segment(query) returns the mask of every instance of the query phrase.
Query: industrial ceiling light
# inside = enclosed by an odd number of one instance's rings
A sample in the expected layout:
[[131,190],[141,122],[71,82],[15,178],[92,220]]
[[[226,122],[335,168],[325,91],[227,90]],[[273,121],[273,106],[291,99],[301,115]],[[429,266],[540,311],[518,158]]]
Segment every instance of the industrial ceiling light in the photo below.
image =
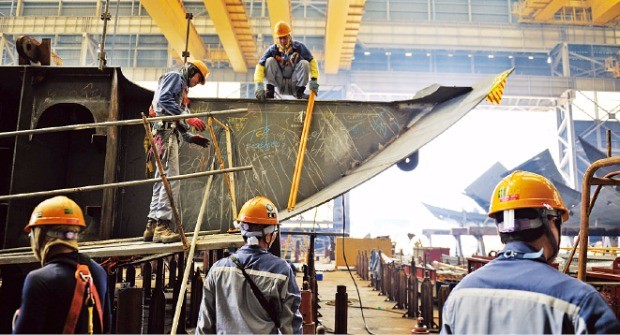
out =
[[494,57],[494,55],[493,54],[489,54],[488,57],[489,59],[493,59]]
[[547,62],[549,64],[553,63],[552,62],[552,58],[549,56],[548,55]]
[[407,57],[411,57],[412,56],[412,52],[406,52],[405,55]]
[[532,56],[528,56],[529,61],[530,60],[533,60],[535,58]]
[[426,56],[429,57],[431,56],[431,53],[427,53]]
[[509,59],[513,59],[513,55],[509,55],[508,57]]
[[371,55],[371,52],[369,51],[364,51],[364,55],[367,56]]
[[386,56],[390,56],[391,55],[391,51],[386,51],[385,54]]

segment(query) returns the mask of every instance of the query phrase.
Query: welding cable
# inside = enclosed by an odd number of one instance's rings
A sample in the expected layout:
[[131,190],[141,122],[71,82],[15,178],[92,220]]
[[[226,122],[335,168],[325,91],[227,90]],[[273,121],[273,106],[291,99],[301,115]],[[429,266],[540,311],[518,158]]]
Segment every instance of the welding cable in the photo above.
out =
[[[365,309],[370,310],[374,310],[398,314],[403,314],[403,312],[398,310],[389,309],[385,309],[380,306],[372,307],[368,306],[364,306],[361,308]],[[335,306],[335,301],[329,301],[325,304],[331,306]],[[352,305],[349,305],[348,308],[356,309],[360,308],[360,307]]]
[[349,266],[346,256],[344,243],[345,243],[346,216],[345,197],[345,193],[342,196],[343,229],[342,227],[342,253],[344,261],[350,276],[353,281],[358,297],[360,310],[366,331],[369,333],[367,334],[376,335],[369,328],[365,318],[364,312],[364,308],[362,302],[361,295],[356,281]]

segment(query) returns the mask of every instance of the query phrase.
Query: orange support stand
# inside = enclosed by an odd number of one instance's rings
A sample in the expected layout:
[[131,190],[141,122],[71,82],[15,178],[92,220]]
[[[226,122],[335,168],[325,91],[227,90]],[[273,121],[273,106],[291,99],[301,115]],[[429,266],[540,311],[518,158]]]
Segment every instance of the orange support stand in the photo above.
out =
[[292,180],[292,184],[287,208],[289,211],[295,208],[301,174],[309,133],[311,123],[312,119],[312,114],[314,105],[315,97],[315,91],[310,91],[306,114],[300,141],[298,153],[294,172]]

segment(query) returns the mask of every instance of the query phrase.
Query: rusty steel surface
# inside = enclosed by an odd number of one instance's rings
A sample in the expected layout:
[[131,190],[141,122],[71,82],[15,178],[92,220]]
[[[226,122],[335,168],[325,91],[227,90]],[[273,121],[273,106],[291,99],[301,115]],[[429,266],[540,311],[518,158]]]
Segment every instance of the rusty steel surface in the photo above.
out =
[[[493,77],[472,87],[447,87],[434,85],[417,93],[412,100],[391,102],[316,101],[299,188],[298,201],[293,211],[286,210],[306,106],[305,100],[273,100],[260,104],[254,99],[192,99],[193,112],[205,112],[247,107],[245,112],[227,114],[217,119],[231,128],[231,152],[223,150],[226,162],[230,156],[234,166],[252,165],[254,170],[234,174],[237,205],[258,194],[269,197],[281,209],[280,216],[284,220],[321,204],[351,189],[410,155],[451,126],[483,100],[493,83]],[[29,67],[0,67],[0,91],[3,101],[0,117],[7,122],[0,127],[2,132],[106,121],[136,119],[148,109],[153,93],[136,85],[125,78],[120,69]],[[144,129],[140,126],[124,126],[105,129],[101,128],[2,138],[0,144],[13,149],[10,162],[0,162],[0,190],[3,195],[145,179]],[[145,225],[152,187],[146,185],[103,191],[69,194],[84,210],[88,226],[83,237],[91,240],[136,236],[140,236]],[[0,240],[3,248],[28,245],[22,230],[32,210],[42,198],[10,200],[0,210]],[[222,177],[218,175],[213,184],[202,229],[227,232],[233,221],[229,194]],[[181,183],[179,207],[184,229],[192,229],[196,222],[206,178],[197,178]],[[181,174],[204,171],[214,156],[213,151],[186,144],[180,150]],[[225,132],[216,123],[214,140],[223,148],[227,148]]]
[[[579,250],[579,257],[577,278],[585,282],[586,274],[587,250],[589,235],[590,212],[594,206],[597,197],[590,198],[591,186],[594,185],[614,185],[616,186],[620,185],[620,180],[616,180],[611,178],[595,178],[594,175],[597,170],[601,168],[616,165],[620,165],[620,157],[616,156],[602,159],[596,161],[590,165],[584,174],[582,185],[582,191],[581,214],[579,238],[578,243],[582,246]],[[567,263],[570,264],[570,258]]]

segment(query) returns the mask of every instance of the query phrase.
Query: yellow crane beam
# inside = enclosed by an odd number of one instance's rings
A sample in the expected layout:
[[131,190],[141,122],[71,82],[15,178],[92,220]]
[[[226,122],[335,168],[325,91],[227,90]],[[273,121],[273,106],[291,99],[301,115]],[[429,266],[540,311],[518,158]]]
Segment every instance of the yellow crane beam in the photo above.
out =
[[[606,12],[609,6],[610,12],[605,14],[613,17],[614,8],[608,4],[619,0],[613,0],[609,1],[605,0],[522,0],[514,5],[514,12],[518,17],[519,22],[559,24],[565,24],[584,25],[601,24],[593,21],[594,3],[602,3],[601,12]],[[618,9],[614,9],[617,13]],[[609,20],[605,22],[609,24]]]
[[614,20],[618,21],[620,18],[620,0],[590,0],[591,6],[593,24],[605,25]]
[[365,6],[365,0],[350,0],[349,10],[347,16],[347,20],[343,45],[340,61],[340,69],[350,69],[354,54],[354,52]]
[[293,27],[291,9],[291,5],[289,0],[267,0],[267,4],[269,12],[270,25],[274,42],[277,41],[276,37],[273,33],[273,28],[278,21],[282,21],[286,22]]
[[350,69],[359,30],[365,5],[365,0],[332,0],[328,2],[326,24],[325,44],[324,73],[333,74],[337,73],[340,68],[346,69]]
[[247,72],[248,66],[255,66],[258,60],[256,55],[257,47],[251,32],[249,21],[245,8],[241,0],[203,0],[205,6],[217,32],[221,43],[230,61],[230,63],[234,71],[243,73]]
[[569,6],[571,0],[552,0],[543,8],[537,11],[534,15],[534,19],[541,22],[548,21],[554,18],[555,14],[564,7]]
[[[177,54],[175,59],[183,59],[182,53],[185,49],[186,41],[186,10],[180,0],[141,0],[140,2],[160,29],[162,33],[168,41],[171,47]],[[188,45],[188,50],[190,53],[190,58],[203,60],[208,58],[208,54],[206,49],[192,22],[190,22]]]

